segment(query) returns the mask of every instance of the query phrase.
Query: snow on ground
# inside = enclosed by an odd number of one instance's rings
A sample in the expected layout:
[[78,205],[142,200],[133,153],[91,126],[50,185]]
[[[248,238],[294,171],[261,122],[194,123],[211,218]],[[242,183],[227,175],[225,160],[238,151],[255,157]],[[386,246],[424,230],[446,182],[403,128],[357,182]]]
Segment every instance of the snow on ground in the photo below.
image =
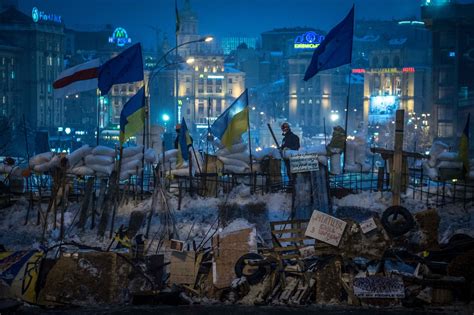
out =
[[[251,194],[249,186],[241,185],[228,194],[220,193],[218,198],[191,197],[187,195],[182,199],[181,210],[178,210],[178,198],[169,194],[168,205],[174,219],[179,236],[172,236],[184,241],[195,240],[198,245],[203,239],[207,239],[217,230],[218,206],[223,203],[243,205],[253,203],[264,203],[267,208],[268,222],[289,219],[291,210],[291,194],[286,193],[258,194]],[[43,227],[36,225],[37,213],[36,209],[29,212],[29,223],[25,226],[25,219],[28,206],[28,199],[22,198],[12,206],[0,211],[0,244],[4,245],[9,249],[21,249],[30,248],[41,241]],[[466,208],[458,204],[451,204],[437,208],[440,218],[439,241],[445,244],[453,234],[461,232],[474,237],[474,206],[470,203]],[[81,203],[71,203],[65,212],[65,231],[66,239],[93,246],[100,246],[104,248],[109,244],[110,223],[107,228],[106,235],[103,239],[97,236],[97,229],[90,230],[90,220],[86,225],[85,231],[76,228]],[[349,195],[341,199],[334,199],[333,203],[335,208],[343,206],[355,206],[365,208],[380,214],[391,205],[391,192],[366,192],[358,194]],[[151,198],[141,201],[129,200],[118,209],[114,226],[116,231],[122,224],[128,227],[131,211],[142,211],[148,214],[151,207]],[[420,201],[417,195],[413,199],[413,192],[409,190],[402,198],[402,205],[413,213],[419,212],[428,208],[426,201]],[[59,213],[55,230],[53,226],[51,213],[50,222],[46,233],[47,245],[54,244],[59,241]],[[150,239],[160,230],[160,218],[158,208],[153,217],[150,232]],[[43,212],[48,205],[43,203]],[[97,217],[96,225],[100,222]]]

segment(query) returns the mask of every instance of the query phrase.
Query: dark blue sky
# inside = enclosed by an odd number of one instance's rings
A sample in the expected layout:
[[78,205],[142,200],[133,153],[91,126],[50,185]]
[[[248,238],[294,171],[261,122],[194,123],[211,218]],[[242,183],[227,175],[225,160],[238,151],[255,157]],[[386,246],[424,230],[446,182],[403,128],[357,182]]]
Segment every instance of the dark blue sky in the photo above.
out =
[[[199,17],[199,30],[201,34],[211,34],[217,37],[221,37],[229,35],[239,35],[258,36],[261,32],[280,27],[307,26],[328,30],[345,16],[354,2],[356,6],[356,19],[398,19],[408,17],[419,17],[422,0],[260,0],[191,0],[192,7]],[[20,8],[29,15],[32,7],[36,6],[42,11],[59,14],[68,27],[86,29],[107,24],[124,27],[135,42],[142,41],[147,48],[154,44],[156,34],[148,25],[161,29],[172,38],[174,33],[174,0],[20,0]],[[185,0],[178,0],[179,6],[183,4]]]

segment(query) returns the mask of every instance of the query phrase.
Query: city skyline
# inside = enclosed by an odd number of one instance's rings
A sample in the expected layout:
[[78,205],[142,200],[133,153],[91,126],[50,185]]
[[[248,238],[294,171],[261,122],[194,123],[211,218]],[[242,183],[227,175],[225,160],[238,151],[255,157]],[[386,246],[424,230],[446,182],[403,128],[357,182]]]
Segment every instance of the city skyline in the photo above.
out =
[[[315,1],[307,0],[285,1],[259,0],[255,1],[247,0],[240,1],[237,7],[224,1],[206,0],[191,0],[191,8],[199,18],[199,33],[205,35],[212,35],[219,39],[226,36],[252,36],[259,37],[261,33],[277,28],[304,26],[328,30],[343,17],[354,3],[356,7],[355,16],[357,20],[363,19],[386,20],[410,18],[419,18],[422,0],[402,0],[371,1],[321,0]],[[162,2],[146,1],[141,1],[137,4],[130,0],[123,0],[113,1],[109,0],[70,2],[65,7],[63,1],[57,0],[46,1],[34,0],[19,0],[19,8],[28,15],[34,6],[51,13],[61,15],[66,27],[81,30],[99,30],[107,24],[124,27],[134,42],[141,41],[146,49],[155,48],[156,38],[155,28],[161,30],[161,35],[167,34],[170,43],[174,41],[175,16],[173,0],[167,0]],[[288,14],[289,10],[295,10],[299,13],[292,16]],[[178,6],[181,10],[185,1],[178,0]],[[96,9],[91,12],[90,7]],[[259,21],[251,23],[247,21]]]

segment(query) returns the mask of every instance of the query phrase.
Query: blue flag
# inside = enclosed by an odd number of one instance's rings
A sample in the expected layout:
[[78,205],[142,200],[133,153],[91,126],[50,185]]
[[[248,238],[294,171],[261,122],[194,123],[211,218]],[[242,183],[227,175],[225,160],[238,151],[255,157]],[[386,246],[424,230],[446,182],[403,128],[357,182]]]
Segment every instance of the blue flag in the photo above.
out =
[[117,56],[109,60],[99,68],[98,85],[102,95],[107,94],[112,86],[115,84],[129,83],[143,80],[144,76],[143,69],[142,52],[140,43],[137,43],[124,51]]
[[345,64],[351,63],[353,38],[354,14],[354,5],[348,15],[336,26],[331,30],[320,45],[315,49],[310,63],[307,69],[304,77],[304,81],[307,81],[318,73],[319,71],[338,67]]

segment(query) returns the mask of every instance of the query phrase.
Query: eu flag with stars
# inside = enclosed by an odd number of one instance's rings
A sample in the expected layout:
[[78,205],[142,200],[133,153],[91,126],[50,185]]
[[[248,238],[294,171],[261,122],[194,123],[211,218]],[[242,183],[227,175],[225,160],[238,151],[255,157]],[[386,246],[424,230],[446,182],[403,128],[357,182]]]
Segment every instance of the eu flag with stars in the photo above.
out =
[[102,95],[107,94],[112,86],[116,84],[128,83],[140,81],[144,79],[141,44],[137,43],[124,51],[117,56],[109,60],[99,68],[98,85]]
[[338,67],[345,64],[351,63],[353,38],[354,14],[354,5],[351,10],[345,18],[336,26],[331,30],[320,45],[315,49],[310,63],[307,69],[304,77],[304,81],[307,81],[318,73],[319,71]]

